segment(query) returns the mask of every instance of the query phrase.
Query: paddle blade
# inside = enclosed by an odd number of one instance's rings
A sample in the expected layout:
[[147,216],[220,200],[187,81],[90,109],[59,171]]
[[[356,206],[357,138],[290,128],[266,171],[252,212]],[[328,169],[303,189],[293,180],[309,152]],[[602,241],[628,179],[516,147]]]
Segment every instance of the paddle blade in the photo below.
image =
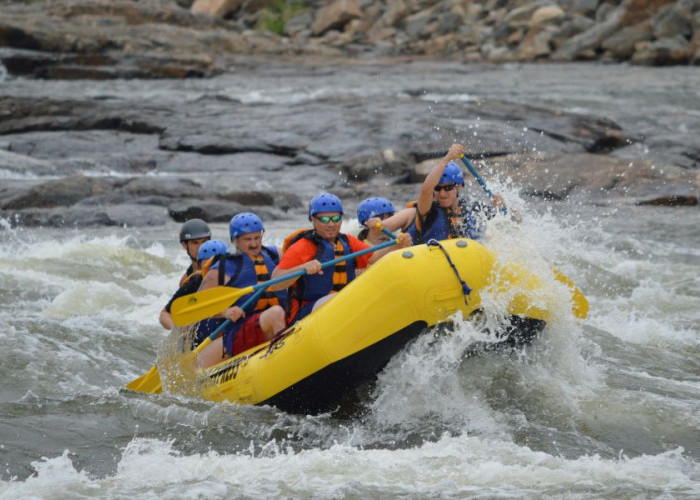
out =
[[223,286],[217,287],[181,297],[174,301],[171,308],[171,315],[174,323],[178,326],[184,326],[217,315],[229,307],[241,297],[254,291],[252,286],[241,289]]
[[162,391],[162,385],[159,370],[154,364],[149,371],[143,375],[133,380],[126,385],[127,388],[133,391],[154,394],[160,394]]
[[572,311],[577,318],[584,319],[588,316],[589,309],[589,305],[588,301],[580,289],[576,286],[574,282],[560,271],[554,268],[554,274],[556,279],[566,285],[569,289],[571,293]]

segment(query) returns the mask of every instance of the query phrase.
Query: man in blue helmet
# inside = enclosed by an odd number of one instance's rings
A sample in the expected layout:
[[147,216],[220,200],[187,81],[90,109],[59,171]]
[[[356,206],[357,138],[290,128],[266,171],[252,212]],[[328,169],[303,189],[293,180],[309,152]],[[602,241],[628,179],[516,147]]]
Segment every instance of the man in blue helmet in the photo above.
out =
[[[223,330],[223,335],[204,348],[197,358],[197,367],[207,367],[247,350],[270,339],[277,333],[285,328],[285,306],[286,294],[267,289],[251,307],[252,312],[243,310],[240,306],[250,298],[250,294],[243,296],[230,307],[221,313],[220,318],[231,320],[231,324]],[[237,250],[236,254],[227,256],[224,260],[211,266],[202,283],[199,291],[222,285],[238,288],[246,288],[269,280],[279,261],[282,251],[276,247],[263,245],[262,240],[264,229],[262,219],[253,213],[239,213],[231,219],[229,228],[231,240]],[[210,321],[208,329],[213,331],[223,319]]]
[[287,322],[290,325],[299,320],[324,303],[354,279],[358,269],[363,269],[397,247],[407,247],[412,243],[406,234],[400,236],[397,246],[390,247],[337,263],[332,269],[322,270],[322,263],[368,248],[367,244],[352,236],[340,232],[343,212],[343,207],[339,198],[331,193],[321,193],[312,199],[309,206],[309,219],[312,223],[313,229],[297,232],[287,244],[284,255],[272,277],[277,278],[304,269],[306,274],[277,285],[278,289],[291,287],[288,299]]
[[159,322],[164,328],[169,330],[173,328],[174,324],[170,313],[172,304],[174,300],[182,296],[196,292],[199,288],[202,282],[204,275],[213,263],[216,257],[225,255],[227,252],[227,246],[223,241],[217,240],[208,240],[199,245],[197,257],[194,263],[197,269],[193,271],[180,282],[180,287],[175,293],[160,313]]
[[[413,205],[415,210],[411,209],[402,211],[382,222],[387,229],[394,230],[408,226],[407,230],[415,244],[424,243],[432,239],[439,240],[461,237],[478,239],[482,236],[484,220],[491,218],[497,213],[497,209],[505,206],[502,196],[496,193],[491,200],[491,206],[480,203],[474,203],[469,206],[459,197],[460,191],[465,184],[462,170],[457,162],[463,155],[464,147],[460,144],[453,144],[445,156],[429,173],[422,185],[418,200]],[[369,225],[373,224],[377,221],[370,220]]]

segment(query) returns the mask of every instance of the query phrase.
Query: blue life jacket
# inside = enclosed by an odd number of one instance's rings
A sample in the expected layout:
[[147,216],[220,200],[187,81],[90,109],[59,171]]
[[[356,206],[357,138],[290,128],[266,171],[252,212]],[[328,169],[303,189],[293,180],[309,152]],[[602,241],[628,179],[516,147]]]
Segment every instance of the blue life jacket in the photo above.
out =
[[[238,288],[243,288],[256,285],[260,282],[271,279],[271,275],[279,262],[279,255],[277,249],[273,246],[263,246],[261,255],[266,265],[268,272],[266,276],[258,276],[256,272],[253,260],[244,254],[228,255],[225,261],[224,270],[217,264],[213,265],[211,269],[219,269],[219,280],[221,284],[226,274],[231,279],[223,285]],[[264,299],[277,298],[280,304],[284,307],[286,303],[286,294],[284,291],[280,292],[274,292],[270,290],[266,290],[259,298],[258,303]],[[252,296],[253,292],[238,299],[234,305],[241,305]],[[256,310],[254,306],[252,310]]]
[[485,229],[483,217],[490,219],[495,215],[495,209],[477,202],[473,203],[471,207],[467,207],[465,203],[460,200],[460,207],[459,222],[455,223],[448,210],[441,207],[435,200],[427,214],[423,217],[416,209],[416,217],[407,230],[411,236],[414,244],[426,243],[432,239],[441,240],[464,237],[476,240],[481,238]]
[[[287,311],[288,315],[288,324],[298,321],[310,313],[313,305],[317,300],[327,295],[333,291],[338,292],[354,279],[356,275],[356,267],[354,258],[347,261],[336,263],[334,268],[324,270],[323,274],[303,275],[291,286]],[[315,259],[322,263],[330,261],[336,258],[334,245],[322,238],[313,229],[299,233],[289,244],[290,246],[301,238],[309,239],[317,248]],[[339,233],[338,239],[341,243],[343,255],[348,255],[352,252],[347,236]],[[346,279],[344,284],[334,283],[334,277],[337,273],[346,273]],[[292,302],[296,302],[299,307],[292,318]]]

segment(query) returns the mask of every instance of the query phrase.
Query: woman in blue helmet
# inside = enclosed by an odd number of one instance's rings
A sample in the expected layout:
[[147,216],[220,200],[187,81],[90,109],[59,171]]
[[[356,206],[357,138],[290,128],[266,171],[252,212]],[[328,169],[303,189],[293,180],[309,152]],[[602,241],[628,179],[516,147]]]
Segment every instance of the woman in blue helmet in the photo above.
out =
[[[458,197],[465,184],[462,170],[457,162],[463,155],[464,147],[460,144],[453,144],[443,159],[430,171],[422,185],[418,200],[414,203],[415,211],[404,210],[383,222],[384,226],[393,231],[408,225],[407,231],[412,237],[414,244],[425,243],[432,239],[439,240],[460,237],[478,239],[482,236],[484,220],[495,216],[497,208],[506,207],[501,194],[495,194],[491,200],[491,206],[480,203],[474,203],[469,206]],[[376,223],[370,220],[369,224]]]
[[166,329],[170,330],[174,326],[170,312],[172,304],[175,299],[198,291],[203,279],[203,276],[214,262],[216,257],[225,255],[227,252],[227,246],[223,241],[217,240],[209,240],[202,243],[198,248],[198,253],[195,261],[196,269],[180,281],[180,287],[175,293],[160,313],[159,322]]
[[[229,228],[231,240],[238,252],[211,266],[202,283],[200,291],[222,285],[238,288],[246,288],[269,280],[279,261],[282,251],[276,247],[263,245],[262,240],[264,229],[262,219],[253,213],[241,213],[231,219]],[[223,335],[214,341],[201,352],[197,358],[197,367],[210,366],[271,339],[277,333],[285,328],[285,312],[284,307],[286,297],[284,293],[276,293],[271,289],[267,289],[251,307],[251,311],[245,311],[239,306],[250,298],[250,294],[243,296],[218,317],[231,320],[231,324],[223,330]],[[209,321],[208,329],[210,334],[220,323],[221,319]]]
[[366,226],[366,222],[371,218],[377,217],[380,220],[384,220],[394,215],[395,209],[391,201],[385,198],[379,197],[372,197],[364,200],[358,205],[357,212],[357,217],[360,224],[364,226],[358,235],[358,239],[372,245],[375,245],[387,240],[388,236],[381,233],[370,232],[369,228]]
[[411,242],[407,234],[401,235],[397,245],[360,256],[353,259],[338,263],[331,269],[322,270],[323,263],[370,247],[370,246],[351,235],[340,233],[343,211],[343,207],[339,198],[331,193],[321,193],[313,198],[309,205],[309,218],[314,228],[296,233],[289,241],[283,257],[273,275],[273,279],[304,269],[306,274],[278,284],[277,289],[290,287],[287,312],[287,321],[289,325],[303,318],[338,292],[355,278],[357,270],[362,269],[373,263],[387,253],[397,248],[409,246]]

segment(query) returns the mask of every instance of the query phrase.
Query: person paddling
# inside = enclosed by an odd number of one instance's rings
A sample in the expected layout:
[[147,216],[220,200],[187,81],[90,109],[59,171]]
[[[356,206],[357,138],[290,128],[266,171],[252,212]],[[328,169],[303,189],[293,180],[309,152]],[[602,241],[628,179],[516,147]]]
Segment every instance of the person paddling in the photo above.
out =
[[[205,336],[214,331],[223,319],[229,319],[232,323],[224,329],[222,336],[211,342],[197,357],[196,366],[202,368],[210,366],[271,339],[277,333],[285,328],[285,294],[266,290],[252,307],[252,314],[239,307],[251,296],[246,295],[238,299],[235,304],[223,311],[218,319],[209,321],[208,327],[201,330],[210,330]],[[269,280],[282,254],[282,250],[272,246],[263,246],[262,241],[264,229],[262,219],[253,213],[241,213],[231,219],[229,227],[231,240],[238,252],[211,266],[204,278],[199,291],[222,285],[238,288],[243,288]]]
[[[179,235],[180,244],[187,254],[190,260],[190,264],[180,279],[178,285],[179,288],[186,284],[193,273],[200,270],[200,265],[198,262],[198,252],[203,243],[211,239],[211,230],[205,221],[196,218],[186,221],[182,226]],[[174,325],[171,318],[169,308],[160,311],[159,322],[164,329],[171,330]]]
[[[277,278],[304,269],[306,274],[278,284],[277,289],[290,287],[287,311],[287,323],[290,325],[306,316],[327,301],[355,278],[356,270],[363,269],[397,247],[408,247],[411,243],[410,237],[405,234],[399,237],[397,245],[363,255],[347,261],[337,263],[332,269],[322,270],[322,263],[371,247],[351,235],[340,233],[344,210],[340,198],[330,193],[321,193],[310,200],[308,216],[313,228],[295,233],[272,277]],[[380,231],[372,227],[372,231]]]
[[[505,208],[504,198],[497,193],[490,199],[491,205],[475,202],[470,205],[458,197],[465,184],[462,170],[456,162],[464,155],[464,147],[460,144],[453,144],[445,156],[429,173],[422,185],[418,200],[413,205],[416,211],[404,210],[383,221],[383,225],[390,230],[395,230],[408,225],[407,231],[411,236],[415,244],[425,243],[432,239],[439,240],[461,237],[479,239],[483,235],[483,220],[493,218],[499,209]],[[376,223],[379,219],[370,219],[369,225]]]
[[389,237],[381,233],[371,232],[366,224],[369,219],[375,217],[380,220],[384,220],[395,214],[395,208],[391,201],[385,198],[379,197],[372,197],[364,200],[358,205],[357,212],[358,222],[363,226],[358,235],[358,239],[371,245],[375,245],[387,240]]
[[227,246],[223,241],[217,240],[210,240],[203,243],[199,248],[196,261],[192,264],[196,264],[197,270],[193,272],[180,282],[180,287],[175,293],[160,313],[159,321],[162,326],[167,329],[172,329],[174,325],[171,314],[171,307],[173,302],[178,298],[198,291],[203,279],[210,266],[214,263],[215,257],[227,254]]

